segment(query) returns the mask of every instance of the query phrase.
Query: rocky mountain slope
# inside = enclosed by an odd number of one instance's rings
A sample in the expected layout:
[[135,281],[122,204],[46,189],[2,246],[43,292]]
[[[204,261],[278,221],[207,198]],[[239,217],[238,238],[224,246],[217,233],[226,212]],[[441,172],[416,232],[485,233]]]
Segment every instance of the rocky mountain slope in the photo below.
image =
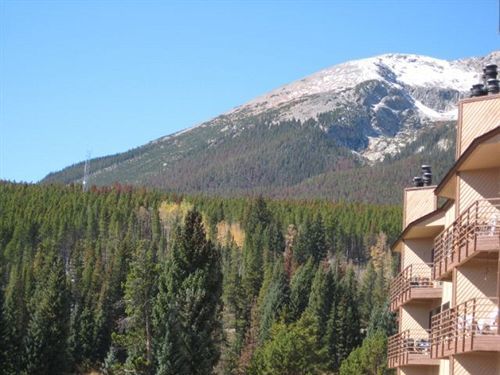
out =
[[[90,183],[99,185],[117,182],[128,184],[153,186],[176,192],[221,194],[263,193],[281,197],[304,196],[308,197],[325,196],[335,199],[360,199],[342,195],[334,184],[327,193],[323,187],[326,180],[364,178],[383,166],[391,165],[406,174],[397,185],[404,184],[411,179],[411,172],[402,160],[425,161],[432,164],[431,158],[443,153],[436,162],[444,165],[437,170],[438,175],[446,169],[445,160],[451,161],[452,134],[449,123],[457,117],[457,100],[467,95],[471,85],[479,81],[482,67],[490,62],[500,64],[500,50],[486,56],[452,61],[446,61],[424,56],[403,54],[389,54],[340,64],[279,88],[200,125],[159,139],[132,150],[119,154],[92,160]],[[79,163],[56,173],[49,174],[42,182],[80,182],[83,174],[83,164]],[[384,202],[393,202],[397,198],[391,193],[385,198],[376,198],[375,192],[366,186],[367,191],[361,198],[371,196]],[[432,139],[433,145],[425,145],[425,139]],[[429,137],[431,133],[441,135],[439,139]],[[366,175],[360,171],[372,171]]]

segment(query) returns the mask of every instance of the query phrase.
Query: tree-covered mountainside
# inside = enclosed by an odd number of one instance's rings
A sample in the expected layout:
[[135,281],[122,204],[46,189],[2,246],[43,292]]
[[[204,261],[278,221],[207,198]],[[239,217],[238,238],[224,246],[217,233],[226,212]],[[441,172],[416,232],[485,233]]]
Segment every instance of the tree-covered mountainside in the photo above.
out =
[[[124,184],[143,185],[163,187],[168,191],[183,193],[215,193],[220,194],[246,192],[258,193],[274,188],[280,188],[298,183],[305,179],[327,171],[349,168],[360,163],[350,152],[315,126],[305,125],[297,121],[282,122],[278,125],[263,117],[248,118],[248,128],[236,137],[229,133],[219,136],[216,131],[226,125],[223,120],[215,126],[202,128],[198,131],[183,134],[174,142],[168,139],[157,144],[130,151],[127,155],[119,155],[90,163],[93,173],[90,178],[90,184],[109,185],[118,182]],[[82,177],[82,165],[77,165],[59,173],[47,176],[44,182],[60,181],[66,183],[74,182]],[[214,143],[207,145],[209,139],[214,139]],[[123,163],[118,160],[127,158]]]
[[387,311],[387,289],[393,266],[387,247],[400,230],[400,211],[399,207],[322,201],[283,201],[248,198],[227,199],[198,196],[188,197],[120,186],[95,188],[83,193],[80,186],[51,186],[4,183],[0,184],[0,367],[1,374],[61,374],[97,371],[108,374],[280,374],[353,373],[360,366],[358,357],[365,351],[382,353],[373,363],[361,365],[384,371],[385,336],[392,330],[392,318]]
[[[202,143],[187,156],[179,159],[173,166],[158,174],[149,174],[144,184],[179,193],[183,193],[234,196],[257,194],[280,199],[309,199],[322,198],[337,201],[348,201],[384,204],[395,204],[401,201],[401,192],[404,187],[410,186],[412,177],[419,174],[421,164],[430,164],[433,168],[435,183],[439,181],[454,162],[455,123],[451,122],[436,123],[432,128],[424,130],[395,156],[387,156],[384,161],[366,165],[346,148],[314,126],[302,126],[299,122],[292,121],[276,126],[262,124],[251,129],[239,137],[226,140],[218,146],[206,150]],[[116,180],[139,185],[140,180],[131,180],[126,176],[135,168],[142,173],[162,155],[161,148],[154,147],[144,151],[143,157],[132,156],[137,151],[131,151],[131,159],[126,166],[108,171],[105,178],[90,177],[90,185],[97,182],[112,185]],[[83,173],[83,164],[46,178],[45,183],[63,180],[66,184],[73,181],[72,174]],[[92,160],[91,168],[95,168]]]
[[337,201],[351,201],[383,204],[401,202],[403,188],[411,186],[412,177],[421,175],[420,167],[424,164],[431,164],[433,171],[433,184],[439,183],[454,162],[455,150],[455,124],[451,122],[438,123],[435,127],[425,131],[393,157],[387,156],[382,163],[339,171],[327,172],[305,180],[298,184],[277,192],[273,192],[270,196],[279,197],[287,197],[301,199],[322,198]]
[[[493,52],[487,56],[453,61],[446,61],[418,55],[392,54],[348,62],[329,68],[277,89],[192,128],[159,139],[126,152],[90,160],[90,184],[101,186],[117,183],[158,188],[164,191],[188,194],[209,194],[215,196],[239,196],[243,194],[258,194],[281,198],[327,197],[331,199],[385,203],[400,203],[400,189],[410,183],[420,161],[435,166],[438,179],[451,163],[451,151],[454,139],[440,129],[442,123],[456,120],[458,100],[466,96],[471,85],[479,80],[482,66],[489,63],[500,64],[500,52]],[[47,175],[42,182],[79,183],[83,179],[84,163],[79,163]],[[394,173],[392,188],[384,186],[389,170]],[[359,181],[364,189],[352,192],[352,181]],[[429,133],[442,135],[429,138]]]

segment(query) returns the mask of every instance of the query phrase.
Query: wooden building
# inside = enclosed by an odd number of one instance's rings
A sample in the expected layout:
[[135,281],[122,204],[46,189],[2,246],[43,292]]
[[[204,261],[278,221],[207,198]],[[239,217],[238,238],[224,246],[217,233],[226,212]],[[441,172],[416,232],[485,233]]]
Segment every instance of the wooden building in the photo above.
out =
[[438,186],[407,187],[404,192],[403,231],[391,248],[400,254],[401,273],[391,282],[390,309],[397,314],[399,332],[388,340],[388,367],[397,369],[397,374],[414,375],[430,375],[467,374],[500,375],[500,326],[499,321],[500,271],[500,93],[464,99],[459,104],[456,147],[456,161]]

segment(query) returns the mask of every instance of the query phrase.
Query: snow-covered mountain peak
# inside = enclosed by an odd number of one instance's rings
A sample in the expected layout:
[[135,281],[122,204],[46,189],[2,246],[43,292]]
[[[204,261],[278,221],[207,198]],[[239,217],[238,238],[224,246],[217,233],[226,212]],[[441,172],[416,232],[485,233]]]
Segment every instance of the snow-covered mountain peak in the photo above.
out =
[[463,92],[467,91],[474,83],[478,82],[481,73],[469,65],[461,65],[456,62],[443,60],[425,56],[406,54],[388,54],[378,57],[378,60],[392,71],[397,78],[398,81],[409,86],[428,87],[434,87],[454,89]]
[[[327,68],[302,79],[280,87],[245,104],[236,108],[232,112],[243,110],[259,113],[305,97],[327,93],[330,95],[354,88],[361,83],[372,80],[378,80],[393,86],[402,87],[419,88],[417,87],[448,89],[455,90],[463,94],[475,83],[479,82],[480,76],[476,64],[466,63],[472,59],[457,61],[448,61],[421,55],[409,54],[391,53],[363,59],[350,61]],[[495,61],[495,54],[500,55],[500,52],[494,52],[489,57]]]
[[[455,120],[457,115],[457,103],[459,99],[465,97],[472,85],[481,81],[482,67],[492,63],[500,64],[500,51],[495,51],[486,56],[452,61],[414,54],[391,53],[347,62],[327,68],[304,78],[278,88],[224,114],[236,125],[240,119],[265,113],[270,113],[274,123],[284,120],[296,119],[305,122],[310,119],[321,123],[320,128],[327,133],[350,128],[349,139],[341,142],[369,160],[381,160],[387,153],[394,154],[414,138],[419,131],[437,122]],[[331,120],[325,122],[326,117]]]
[[[338,64],[276,89],[217,117],[193,127],[151,142],[147,145],[119,156],[115,155],[96,164],[105,165],[92,176],[100,176],[102,182],[118,181],[117,177],[124,176],[133,183],[148,181],[154,184],[165,184],[175,191],[219,191],[220,186],[230,186],[240,193],[244,189],[266,189],[273,186],[283,189],[301,181],[309,183],[309,178],[363,164],[376,163],[389,155],[406,157],[411,153],[423,153],[434,149],[449,150],[454,144],[446,122],[457,118],[457,101],[467,96],[470,86],[479,82],[483,67],[492,63],[500,65],[500,50],[484,56],[451,61],[410,54],[392,53]],[[78,175],[74,168],[63,177]],[[323,180],[315,180],[314,184],[323,185]],[[57,178],[51,175],[47,181]],[[298,191],[308,185],[300,185]]]

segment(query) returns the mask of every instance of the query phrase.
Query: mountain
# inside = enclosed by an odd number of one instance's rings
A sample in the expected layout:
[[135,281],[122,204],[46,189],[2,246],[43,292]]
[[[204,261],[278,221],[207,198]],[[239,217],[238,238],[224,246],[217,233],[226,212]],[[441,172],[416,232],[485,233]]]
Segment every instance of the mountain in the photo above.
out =
[[[435,166],[435,176],[439,179],[453,161],[453,123],[457,115],[457,101],[466,96],[472,84],[479,82],[482,66],[491,63],[500,64],[500,50],[486,56],[450,61],[409,54],[388,54],[340,64],[279,88],[197,126],[156,140],[127,152],[90,160],[90,184],[102,185],[115,183],[151,186],[182,193],[201,193],[223,195],[258,193],[279,197],[285,197],[369,200],[381,203],[395,203],[398,199],[397,193],[418,171],[418,163],[425,162]],[[83,176],[83,162],[46,176],[41,183],[79,183]],[[364,187],[353,192],[352,186]]]

